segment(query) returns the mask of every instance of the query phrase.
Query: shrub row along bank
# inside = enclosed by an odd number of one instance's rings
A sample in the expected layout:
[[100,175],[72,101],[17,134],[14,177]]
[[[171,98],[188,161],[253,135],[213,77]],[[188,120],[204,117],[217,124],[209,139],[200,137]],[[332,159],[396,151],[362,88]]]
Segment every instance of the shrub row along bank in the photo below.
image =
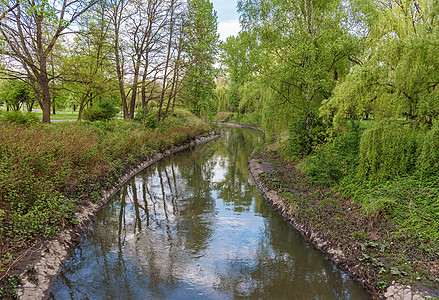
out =
[[108,122],[82,123],[65,123],[53,125],[36,124],[27,126],[22,126],[7,122],[0,123],[0,204],[1,273],[3,273],[19,250],[30,246],[43,239],[56,236],[63,228],[75,225],[74,212],[83,200],[98,200],[102,190],[110,186],[128,166],[166,149],[173,145],[183,143],[207,131],[210,127],[200,120],[186,116],[172,119],[154,130],[147,129],[139,123],[120,120]]

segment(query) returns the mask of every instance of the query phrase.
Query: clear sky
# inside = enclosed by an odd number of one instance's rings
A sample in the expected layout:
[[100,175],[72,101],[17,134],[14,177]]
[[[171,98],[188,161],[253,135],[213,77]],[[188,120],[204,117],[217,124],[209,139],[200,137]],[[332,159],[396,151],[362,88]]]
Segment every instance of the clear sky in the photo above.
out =
[[220,35],[220,39],[224,41],[228,36],[233,35],[237,35],[240,29],[239,21],[239,17],[237,11],[237,0],[212,0],[214,8],[217,12],[218,18],[218,32]]

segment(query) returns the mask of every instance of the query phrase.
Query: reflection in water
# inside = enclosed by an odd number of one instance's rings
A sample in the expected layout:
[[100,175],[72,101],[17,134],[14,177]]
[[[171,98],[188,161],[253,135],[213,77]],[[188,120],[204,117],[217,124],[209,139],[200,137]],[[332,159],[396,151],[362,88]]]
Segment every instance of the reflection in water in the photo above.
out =
[[371,299],[361,287],[324,260],[322,255],[310,245],[272,210],[259,195],[247,170],[248,156],[253,148],[262,141],[262,135],[250,130],[229,128],[221,139],[175,155],[154,165],[130,180],[98,215],[92,230],[83,240],[53,286],[51,299],[229,299],[237,298],[254,299]]

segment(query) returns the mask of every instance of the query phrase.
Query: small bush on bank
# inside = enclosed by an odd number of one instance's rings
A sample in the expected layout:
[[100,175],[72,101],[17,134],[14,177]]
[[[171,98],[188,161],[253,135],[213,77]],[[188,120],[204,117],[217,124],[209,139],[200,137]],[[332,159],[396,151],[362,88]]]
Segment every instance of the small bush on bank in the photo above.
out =
[[342,178],[351,174],[355,174],[358,164],[358,159],[359,147],[361,136],[359,129],[353,126],[352,130],[341,133],[331,142],[317,150],[315,154],[305,159],[305,167],[309,180],[313,183],[329,186],[341,180]]
[[309,124],[309,130],[307,130],[306,117],[297,118],[294,122],[292,122],[289,128],[289,136],[287,150],[287,155],[294,158],[302,158],[310,154],[318,145],[323,144],[327,135],[327,128],[320,117],[312,117],[308,120]]
[[105,102],[101,102],[94,106],[86,108],[83,113],[83,118],[86,120],[92,121],[105,120],[109,120],[115,117],[119,111],[119,109],[117,108],[111,103],[107,101],[103,101]]
[[136,111],[134,119],[136,121],[142,122],[147,128],[153,128],[151,129],[157,128],[158,124],[157,119],[157,113],[156,113],[149,109],[145,108],[146,109],[141,108]]
[[439,174],[439,121],[433,127],[425,136],[422,145],[420,145],[420,153],[418,163],[418,173],[420,177],[425,179]]

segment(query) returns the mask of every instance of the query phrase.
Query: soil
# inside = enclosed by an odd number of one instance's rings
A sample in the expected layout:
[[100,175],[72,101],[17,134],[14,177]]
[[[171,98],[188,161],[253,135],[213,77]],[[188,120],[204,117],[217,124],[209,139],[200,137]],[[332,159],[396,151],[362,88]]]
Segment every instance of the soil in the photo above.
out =
[[424,269],[431,273],[432,277],[437,270],[437,256],[431,257],[421,251],[414,237],[395,238],[396,225],[382,214],[366,216],[357,204],[353,203],[351,199],[344,199],[341,194],[328,188],[309,184],[305,175],[297,169],[294,163],[285,161],[281,157],[277,152],[264,149],[260,149],[253,154],[249,161],[249,170],[260,191],[269,204],[305,237],[327,256],[327,258],[354,279],[361,282],[374,299],[424,299],[432,297],[439,298],[439,288],[434,279],[426,282],[428,286],[421,284],[411,284],[409,270]]
[[22,279],[22,283],[18,288],[18,298],[22,300],[28,300],[46,299],[51,288],[52,283],[60,271],[63,265],[79,242],[84,232],[88,229],[90,224],[93,220],[96,213],[107,204],[107,203],[116,192],[122,186],[133,176],[159,160],[172,154],[194,146],[198,144],[209,142],[221,136],[221,134],[213,133],[207,136],[201,136],[190,142],[169,149],[125,171],[125,173],[113,187],[105,191],[98,203],[93,203],[89,201],[83,201],[81,211],[75,214],[78,221],[77,226],[63,232],[54,240],[40,242],[39,244],[25,251],[19,255],[13,267],[9,270],[8,275],[19,274]]

